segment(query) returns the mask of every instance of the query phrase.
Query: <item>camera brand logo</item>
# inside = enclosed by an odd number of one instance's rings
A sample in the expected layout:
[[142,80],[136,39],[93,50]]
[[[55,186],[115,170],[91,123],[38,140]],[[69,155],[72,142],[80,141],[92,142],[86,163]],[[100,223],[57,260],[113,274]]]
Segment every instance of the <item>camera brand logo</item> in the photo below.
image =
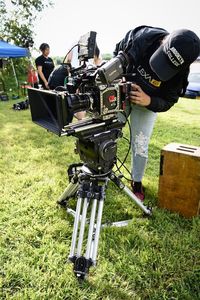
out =
[[151,75],[147,73],[141,65],[137,67],[137,70],[139,73],[144,79],[149,81],[149,83],[156,87],[160,87],[161,83],[162,82],[155,79],[153,79]]
[[117,101],[116,100],[116,99],[115,95],[110,95],[108,99],[110,103]]
[[116,73],[118,72],[116,70],[112,70],[114,71],[110,72],[109,76],[112,76]]

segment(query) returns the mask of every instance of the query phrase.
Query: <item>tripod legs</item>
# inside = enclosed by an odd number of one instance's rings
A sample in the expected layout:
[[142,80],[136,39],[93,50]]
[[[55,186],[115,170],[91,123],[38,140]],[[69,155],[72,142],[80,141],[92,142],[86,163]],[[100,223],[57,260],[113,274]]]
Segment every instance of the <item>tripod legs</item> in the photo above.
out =
[[77,201],[76,211],[75,215],[73,231],[72,238],[71,247],[69,257],[74,257],[76,244],[77,237],[78,233],[78,229],[80,216],[82,201],[83,200],[80,196]]
[[[83,166],[82,162],[77,164],[73,164],[69,166],[68,171],[67,171],[70,183],[57,201],[57,203],[61,205],[66,206],[67,202],[68,199],[76,195],[77,192],[79,188],[79,175]],[[75,213],[73,210],[69,209],[68,208],[68,212],[72,214],[74,217]]]
[[95,226],[95,220],[97,205],[97,199],[94,199],[93,201],[91,215],[89,227],[88,237],[86,251],[85,257],[89,260],[90,257],[92,257],[93,250],[92,246],[93,242],[93,234],[95,229],[94,224]]
[[93,248],[92,250],[91,257],[94,265],[96,265],[97,255],[98,246],[100,234],[101,224],[103,209],[104,200],[103,199],[99,201],[99,205],[98,210],[97,219],[95,235]]
[[[99,240],[101,227],[112,226],[126,226],[130,220],[111,223],[112,224],[102,224],[102,216],[105,197],[105,191],[109,180],[112,180],[119,189],[124,191],[144,212],[147,216],[152,214],[151,209],[145,206],[120,179],[112,172],[106,176],[94,176],[90,170],[83,166],[79,171],[74,173],[68,186],[60,197],[58,201],[59,204],[64,205],[68,199],[76,194],[77,196],[76,212],[69,208],[67,208],[67,212],[73,215],[74,221],[73,231],[69,259],[74,265],[74,272],[77,278],[84,279],[88,274],[90,266],[96,265]],[[85,238],[87,233],[87,238]]]
[[85,228],[86,222],[87,208],[88,210],[89,199],[85,198],[84,201],[82,215],[80,227],[78,243],[77,248],[77,254],[76,252],[77,257],[80,257],[81,255],[83,241]]
[[[100,234],[101,224],[105,194],[105,190],[106,186],[105,180],[103,180],[103,185],[99,184],[99,180],[95,179],[95,180],[89,177],[83,180],[79,180],[78,198],[76,208],[72,238],[71,247],[70,249],[69,260],[74,263],[74,272],[77,277],[83,280],[88,273],[88,272],[91,265],[96,265],[97,253]],[[83,255],[84,237],[87,233],[87,240],[85,252],[85,255]],[[89,228],[86,227],[87,221],[87,215],[88,215],[89,224]]]
[[79,185],[79,184],[77,181],[76,183],[70,182],[66,189],[65,190],[57,201],[58,204],[62,205],[66,205],[67,200],[71,197],[75,196],[76,193],[78,189]]
[[144,211],[145,215],[150,215],[152,214],[152,210],[144,205],[134,194],[120,179],[120,178],[116,176],[112,171],[111,174],[109,176],[110,178],[119,189],[124,191],[140,208]]

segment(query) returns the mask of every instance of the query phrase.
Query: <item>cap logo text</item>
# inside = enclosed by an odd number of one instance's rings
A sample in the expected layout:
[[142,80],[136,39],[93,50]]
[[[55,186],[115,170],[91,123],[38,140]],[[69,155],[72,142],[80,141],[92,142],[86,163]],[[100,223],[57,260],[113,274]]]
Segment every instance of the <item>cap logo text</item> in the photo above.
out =
[[166,53],[171,62],[177,67],[183,64],[184,63],[184,59],[183,58],[180,54],[175,47],[171,47],[173,48],[168,48],[170,49],[166,50]]

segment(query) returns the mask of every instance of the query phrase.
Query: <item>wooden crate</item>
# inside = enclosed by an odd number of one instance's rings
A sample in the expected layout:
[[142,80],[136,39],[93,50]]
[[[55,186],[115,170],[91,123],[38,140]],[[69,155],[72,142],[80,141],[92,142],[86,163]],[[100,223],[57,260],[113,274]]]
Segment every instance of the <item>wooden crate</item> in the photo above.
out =
[[171,143],[166,146],[161,150],[160,165],[159,189],[158,193],[159,205],[160,207],[165,208],[178,213],[188,218],[199,215],[200,211],[200,147],[175,143]]

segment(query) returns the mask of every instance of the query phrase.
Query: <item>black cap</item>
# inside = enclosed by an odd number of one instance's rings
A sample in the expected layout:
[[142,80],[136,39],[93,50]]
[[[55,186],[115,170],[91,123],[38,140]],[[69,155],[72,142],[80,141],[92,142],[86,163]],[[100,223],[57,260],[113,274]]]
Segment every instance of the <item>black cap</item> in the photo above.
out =
[[151,57],[149,62],[152,69],[156,74],[160,80],[165,81],[169,80],[173,77],[179,72],[190,65],[191,63],[195,61],[200,54],[200,40],[197,35],[193,32],[189,30],[185,29],[180,29],[182,30],[177,30],[168,35],[163,42],[163,44],[155,51]]

